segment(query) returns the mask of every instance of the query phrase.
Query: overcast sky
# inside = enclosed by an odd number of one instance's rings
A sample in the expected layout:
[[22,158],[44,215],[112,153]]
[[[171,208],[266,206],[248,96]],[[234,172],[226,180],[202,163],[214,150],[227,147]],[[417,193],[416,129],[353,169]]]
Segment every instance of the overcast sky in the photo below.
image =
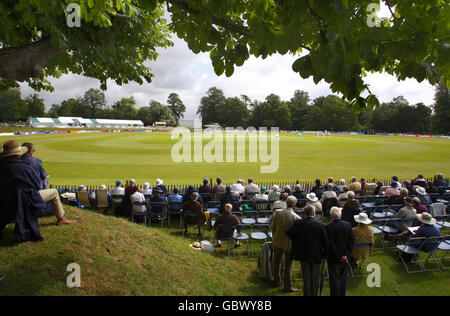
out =
[[[236,68],[232,77],[228,78],[224,75],[219,77],[215,75],[208,53],[196,55],[189,50],[186,43],[174,36],[174,47],[160,50],[160,55],[156,62],[149,64],[155,76],[152,83],[143,85],[133,84],[118,86],[112,81],[108,81],[108,89],[105,93],[109,105],[122,98],[132,96],[136,99],[138,107],[145,106],[153,99],[165,104],[169,94],[173,92],[179,94],[187,109],[184,119],[193,119],[202,98],[210,87],[216,87],[222,89],[227,98],[245,94],[253,100],[263,101],[271,92],[278,95],[284,100],[289,100],[297,89],[307,91],[312,99],[332,93],[327,83],[321,82],[316,86],[311,78],[306,80],[302,78],[292,70],[292,64],[298,56],[284,55],[277,55],[264,59],[251,57],[242,67]],[[412,105],[421,102],[427,105],[433,105],[434,89],[428,82],[419,83],[415,80],[410,80],[398,82],[395,77],[385,74],[374,74],[367,77],[366,82],[370,84],[371,91],[378,96],[381,102],[387,102],[400,95],[404,96]],[[53,103],[60,103],[66,99],[82,96],[87,89],[100,87],[99,81],[94,79],[70,74],[57,79],[51,79],[55,92],[39,92],[40,97],[44,98],[48,110]],[[23,97],[35,92],[25,84],[21,86]]]

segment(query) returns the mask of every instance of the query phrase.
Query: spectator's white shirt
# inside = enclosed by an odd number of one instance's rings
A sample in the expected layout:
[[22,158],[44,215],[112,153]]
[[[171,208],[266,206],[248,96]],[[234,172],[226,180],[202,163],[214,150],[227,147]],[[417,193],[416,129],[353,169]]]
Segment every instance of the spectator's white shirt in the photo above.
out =
[[110,193],[112,194],[110,195],[125,195],[125,189],[122,187],[116,187],[112,189],[111,189]]
[[322,204],[324,200],[328,198],[337,198],[337,196],[335,192],[333,191],[325,191],[325,193],[324,191],[320,200]]
[[135,202],[145,202],[145,198],[143,194],[139,192],[136,192],[130,196],[130,198],[133,204],[133,210],[138,212],[142,212],[145,211],[145,206],[134,205]]
[[268,195],[264,194],[256,194],[254,198],[255,201],[268,201]]
[[231,191],[236,193],[239,194],[244,193],[245,189],[243,185],[239,183],[235,183],[237,184],[233,184],[231,188]]
[[140,191],[140,192],[145,195],[151,195],[152,193],[152,189],[145,189],[145,188]]

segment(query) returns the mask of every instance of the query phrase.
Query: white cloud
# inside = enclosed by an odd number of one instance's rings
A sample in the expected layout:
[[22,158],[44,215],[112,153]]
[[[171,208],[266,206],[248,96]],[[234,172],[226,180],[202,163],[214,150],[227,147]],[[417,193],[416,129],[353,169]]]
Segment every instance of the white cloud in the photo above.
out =
[[[165,104],[169,94],[173,92],[178,93],[187,107],[185,118],[190,120],[194,117],[201,99],[206,93],[209,88],[215,86],[223,90],[227,97],[239,96],[244,94],[254,100],[264,100],[266,96],[272,93],[279,95],[283,100],[289,100],[293,95],[295,90],[299,89],[307,91],[312,99],[332,93],[327,83],[321,82],[316,86],[311,78],[305,80],[292,71],[292,63],[299,57],[275,55],[264,60],[252,57],[241,67],[236,68],[232,77],[228,78],[223,75],[218,78],[215,74],[208,55],[203,53],[196,55],[191,52],[184,41],[174,37],[174,47],[160,51],[160,55],[156,62],[148,63],[155,75],[152,83],[140,85],[133,83],[119,87],[113,81],[108,81],[108,89],[105,94],[110,105],[123,97],[133,96],[137,102],[138,106],[146,106],[152,98]],[[433,88],[428,82],[419,83],[414,80],[409,80],[398,82],[396,78],[386,74],[370,74],[366,79],[373,93],[377,95],[381,102],[386,102],[402,94],[412,104],[422,102],[427,105],[432,105],[434,94]],[[98,80],[70,74],[51,81],[55,89],[54,93],[40,92],[40,96],[45,99],[48,108],[55,103],[59,103],[66,99],[82,96],[88,88],[99,88],[100,84]],[[24,83],[22,89],[23,97],[35,92]]]

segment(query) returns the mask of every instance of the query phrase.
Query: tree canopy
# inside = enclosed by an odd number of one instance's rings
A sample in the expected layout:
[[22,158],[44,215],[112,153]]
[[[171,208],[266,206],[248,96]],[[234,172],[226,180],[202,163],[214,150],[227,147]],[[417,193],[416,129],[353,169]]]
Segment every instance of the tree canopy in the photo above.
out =
[[[119,0],[5,0],[0,3],[2,26],[0,33],[0,86],[9,87],[20,81],[27,81],[36,89],[51,89],[46,78],[70,72],[99,79],[104,90],[108,79],[115,80],[119,85],[134,81],[141,84],[152,79],[151,71],[144,61],[157,59],[157,48],[170,46],[170,31],[185,40],[193,53],[208,52],[217,75],[232,76],[235,66],[241,66],[251,56],[265,58],[276,53],[299,55],[291,68],[304,78],[312,77],[316,83],[323,80],[329,83],[333,92],[342,94],[356,110],[379,105],[379,101],[362,79],[369,72],[386,72],[395,76],[400,80],[411,78],[436,84],[440,82],[450,88],[449,63],[450,41],[448,32],[450,7],[446,0],[382,0],[389,9],[392,16],[381,21],[372,9],[373,0]],[[67,3],[78,3],[80,7],[81,27],[69,28],[65,11]],[[170,14],[171,24],[167,26],[163,10]]]

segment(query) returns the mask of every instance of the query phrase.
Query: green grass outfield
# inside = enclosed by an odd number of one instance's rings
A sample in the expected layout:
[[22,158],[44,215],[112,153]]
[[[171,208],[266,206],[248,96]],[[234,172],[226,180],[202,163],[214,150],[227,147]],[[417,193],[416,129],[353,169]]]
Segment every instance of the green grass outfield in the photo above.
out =
[[[279,170],[275,173],[261,174],[260,166],[268,163],[250,163],[247,153],[246,162],[198,163],[175,163],[171,156],[171,149],[179,140],[171,140],[168,133],[97,133],[93,134],[57,134],[0,137],[1,143],[13,138],[21,142],[33,142],[37,150],[35,155],[42,160],[53,185],[111,185],[117,179],[126,179],[135,178],[139,184],[146,182],[154,183],[156,178],[161,178],[168,184],[199,184],[204,177],[215,178],[220,175],[226,183],[234,182],[238,178],[254,177],[255,181],[279,182],[310,181],[318,177],[324,180],[332,175],[335,179],[357,177],[388,179],[394,175],[404,178],[414,178],[420,172],[428,178],[441,171],[447,177],[450,173],[450,139],[427,139],[391,136],[333,135],[331,139],[317,139],[313,134],[307,134],[300,139],[297,134],[281,134],[279,145]],[[204,146],[210,141],[204,139]]]

